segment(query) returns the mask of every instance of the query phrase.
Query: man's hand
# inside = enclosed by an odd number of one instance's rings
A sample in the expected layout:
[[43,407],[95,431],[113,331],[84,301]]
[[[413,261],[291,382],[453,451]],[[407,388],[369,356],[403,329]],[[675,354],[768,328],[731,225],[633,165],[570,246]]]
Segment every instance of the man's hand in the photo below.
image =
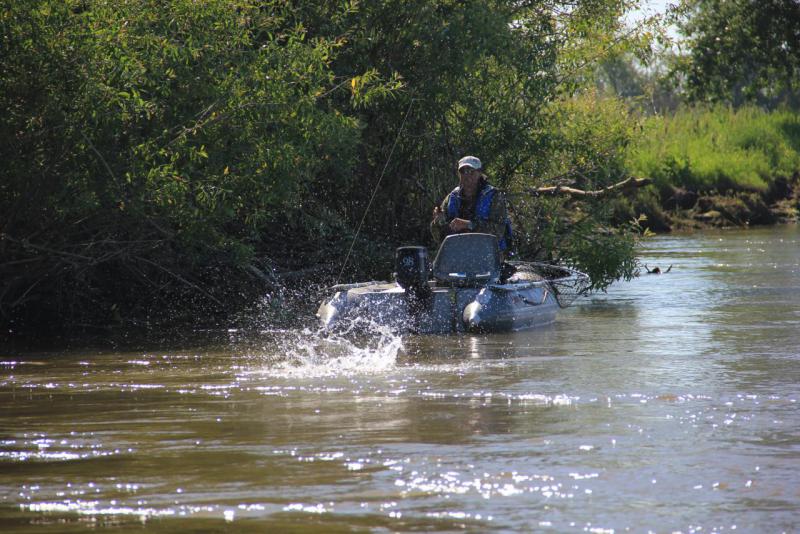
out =
[[[436,222],[441,218],[443,217],[443,213],[440,206],[435,206],[435,207],[433,211],[432,222]],[[443,220],[442,223],[444,222]]]
[[465,219],[459,218],[455,218],[450,222],[449,227],[453,232],[462,232],[468,230],[469,228],[470,221]]

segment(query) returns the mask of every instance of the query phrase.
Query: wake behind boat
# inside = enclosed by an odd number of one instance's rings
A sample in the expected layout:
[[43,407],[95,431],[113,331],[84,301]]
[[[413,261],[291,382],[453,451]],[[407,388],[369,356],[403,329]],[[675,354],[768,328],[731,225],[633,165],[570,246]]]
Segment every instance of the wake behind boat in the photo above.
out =
[[395,282],[371,282],[335,285],[331,289],[335,293],[320,305],[317,316],[325,328],[332,328],[357,319],[368,319],[372,322],[415,333],[499,332],[529,329],[554,322],[558,309],[568,305],[589,286],[589,277],[583,273],[564,267],[532,262],[501,262],[496,237],[490,234],[468,233],[448,236],[443,241],[431,267],[425,247],[399,247],[395,255]]

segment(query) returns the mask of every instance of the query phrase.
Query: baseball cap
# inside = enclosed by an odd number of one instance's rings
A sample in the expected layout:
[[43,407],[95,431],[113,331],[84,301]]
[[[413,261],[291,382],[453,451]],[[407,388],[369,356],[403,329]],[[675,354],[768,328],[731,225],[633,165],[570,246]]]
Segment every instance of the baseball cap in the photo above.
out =
[[481,169],[482,165],[481,161],[477,157],[471,156],[465,156],[458,161],[458,170],[465,166],[470,167],[476,169]]

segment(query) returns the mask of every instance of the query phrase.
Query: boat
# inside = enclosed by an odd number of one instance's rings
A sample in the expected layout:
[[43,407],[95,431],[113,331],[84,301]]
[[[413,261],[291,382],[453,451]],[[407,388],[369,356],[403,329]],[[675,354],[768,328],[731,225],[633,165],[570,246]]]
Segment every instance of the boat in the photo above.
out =
[[507,332],[536,328],[553,322],[559,309],[568,305],[589,287],[589,278],[586,274],[567,267],[543,263],[514,261],[502,262],[496,236],[477,232],[448,235],[441,244],[431,265],[428,260],[427,248],[418,246],[406,246],[396,249],[394,281],[376,281],[335,285],[317,310],[317,317],[325,329],[348,328],[360,321],[389,326],[394,330],[424,334],[439,334],[469,332]]

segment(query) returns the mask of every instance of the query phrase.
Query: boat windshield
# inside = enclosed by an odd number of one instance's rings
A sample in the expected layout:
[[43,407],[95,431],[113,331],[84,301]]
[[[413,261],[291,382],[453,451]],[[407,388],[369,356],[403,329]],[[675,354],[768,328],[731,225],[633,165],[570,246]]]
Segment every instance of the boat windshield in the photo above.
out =
[[450,281],[468,278],[487,280],[495,280],[499,277],[500,269],[500,260],[496,237],[490,234],[470,233],[472,234],[459,234],[448,236],[443,242],[434,261],[433,270],[434,277],[441,281]]

